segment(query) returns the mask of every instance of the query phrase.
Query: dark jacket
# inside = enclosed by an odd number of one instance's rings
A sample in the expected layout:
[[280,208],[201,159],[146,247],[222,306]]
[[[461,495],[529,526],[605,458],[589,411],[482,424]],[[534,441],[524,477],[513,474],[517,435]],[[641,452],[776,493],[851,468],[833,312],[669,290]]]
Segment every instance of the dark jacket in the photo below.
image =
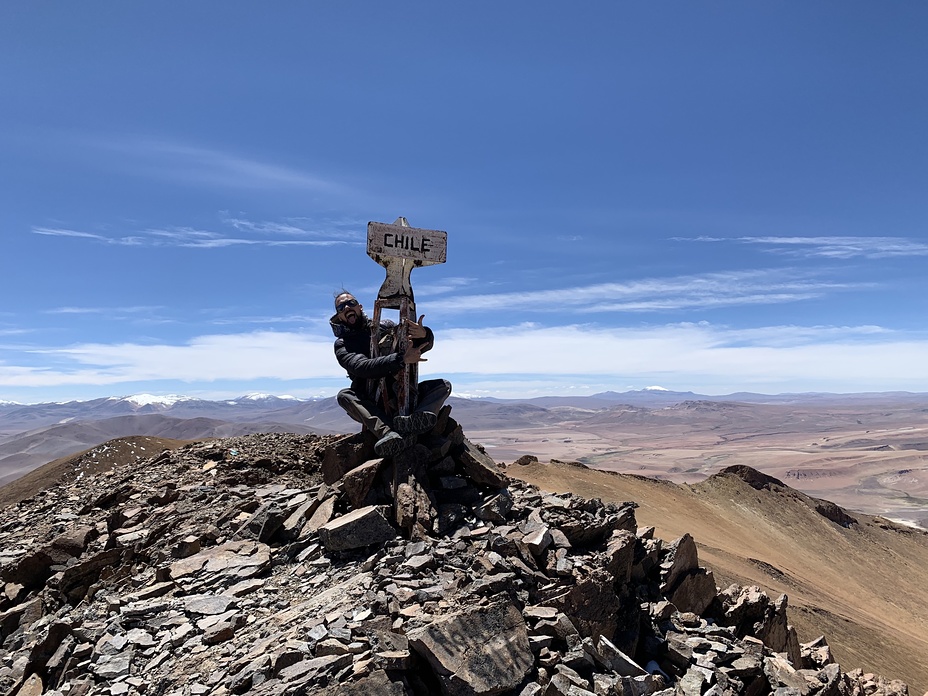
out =
[[[380,320],[380,336],[381,356],[371,359],[371,321],[365,314],[359,324],[353,327],[342,323],[335,314],[329,321],[336,339],[334,346],[334,352],[339,363],[346,371],[351,381],[351,389],[361,397],[374,398],[368,389],[368,379],[378,379],[395,375],[404,367],[403,354],[397,351],[395,338],[398,327],[392,320]],[[425,338],[414,341],[414,345],[425,346],[423,352],[431,349],[434,339],[433,332],[426,326],[427,334]]]

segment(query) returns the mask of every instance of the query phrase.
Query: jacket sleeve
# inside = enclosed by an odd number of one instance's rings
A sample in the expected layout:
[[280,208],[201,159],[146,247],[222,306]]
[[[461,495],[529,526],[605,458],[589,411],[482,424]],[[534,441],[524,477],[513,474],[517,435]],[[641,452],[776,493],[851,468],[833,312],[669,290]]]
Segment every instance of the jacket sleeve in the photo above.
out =
[[395,353],[370,359],[362,353],[350,352],[345,345],[344,339],[339,338],[335,343],[334,349],[336,357],[339,363],[348,373],[353,378],[369,379],[385,377],[397,373],[403,366],[403,354]]
[[429,327],[424,327],[427,333],[426,337],[412,341],[414,346],[421,347],[423,353],[431,350],[434,344],[434,335],[432,331]]

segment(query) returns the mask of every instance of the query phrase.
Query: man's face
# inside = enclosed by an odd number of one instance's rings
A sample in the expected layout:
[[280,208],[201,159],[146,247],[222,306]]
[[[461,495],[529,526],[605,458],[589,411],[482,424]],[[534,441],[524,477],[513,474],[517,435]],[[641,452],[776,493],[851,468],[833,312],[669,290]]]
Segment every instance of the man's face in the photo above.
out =
[[335,306],[337,315],[342,322],[348,325],[353,325],[361,320],[363,306],[349,293],[343,293],[338,296],[335,301]]

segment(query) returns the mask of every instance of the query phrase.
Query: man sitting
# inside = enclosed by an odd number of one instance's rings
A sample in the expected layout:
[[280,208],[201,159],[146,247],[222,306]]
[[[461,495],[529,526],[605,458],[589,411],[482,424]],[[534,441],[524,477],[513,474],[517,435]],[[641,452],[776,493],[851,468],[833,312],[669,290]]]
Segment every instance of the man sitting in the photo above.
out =
[[363,307],[350,292],[342,292],[335,297],[335,314],[329,321],[336,339],[334,349],[339,364],[346,370],[351,381],[351,387],[340,391],[336,400],[352,419],[360,423],[377,437],[374,449],[379,456],[393,456],[415,442],[414,435],[428,431],[435,425],[438,411],[450,395],[452,387],[447,380],[437,379],[420,382],[414,392],[417,397],[415,409],[408,415],[390,418],[377,402],[377,394],[370,392],[368,380],[375,380],[374,385],[382,378],[388,378],[388,399],[393,397],[393,378],[408,364],[414,364],[426,360],[420,355],[433,347],[434,337],[432,330],[422,324],[423,314],[417,323],[404,318],[400,327],[390,320],[380,321],[380,335],[387,340],[395,339],[397,330],[405,330],[408,341],[407,348],[401,354],[392,347],[400,342],[395,340],[388,351],[377,357],[371,357],[372,322],[363,311]]

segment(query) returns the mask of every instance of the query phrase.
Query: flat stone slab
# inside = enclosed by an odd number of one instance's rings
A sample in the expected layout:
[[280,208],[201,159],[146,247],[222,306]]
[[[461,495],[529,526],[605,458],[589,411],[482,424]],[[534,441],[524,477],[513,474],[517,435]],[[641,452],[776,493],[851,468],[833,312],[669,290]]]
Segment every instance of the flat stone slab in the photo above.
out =
[[328,551],[339,551],[362,548],[373,545],[379,545],[396,537],[397,533],[387,520],[381,508],[377,506],[369,506],[351,512],[335,519],[319,528],[320,538]]
[[191,595],[183,598],[185,611],[195,614],[204,615],[216,615],[225,613],[231,608],[237,607],[237,598],[226,595],[198,594],[200,595]]
[[209,547],[194,555],[177,561],[171,564],[171,577],[175,579],[200,573],[221,573],[244,579],[259,574],[270,562],[270,548],[265,544],[248,540],[232,541],[214,547]]
[[534,658],[530,648],[526,625],[520,611],[508,600],[491,606],[479,608],[441,618],[424,627],[411,631],[408,635],[411,647],[429,662],[440,678],[445,692],[453,696],[470,696],[480,694],[495,694],[515,689],[534,666]]

